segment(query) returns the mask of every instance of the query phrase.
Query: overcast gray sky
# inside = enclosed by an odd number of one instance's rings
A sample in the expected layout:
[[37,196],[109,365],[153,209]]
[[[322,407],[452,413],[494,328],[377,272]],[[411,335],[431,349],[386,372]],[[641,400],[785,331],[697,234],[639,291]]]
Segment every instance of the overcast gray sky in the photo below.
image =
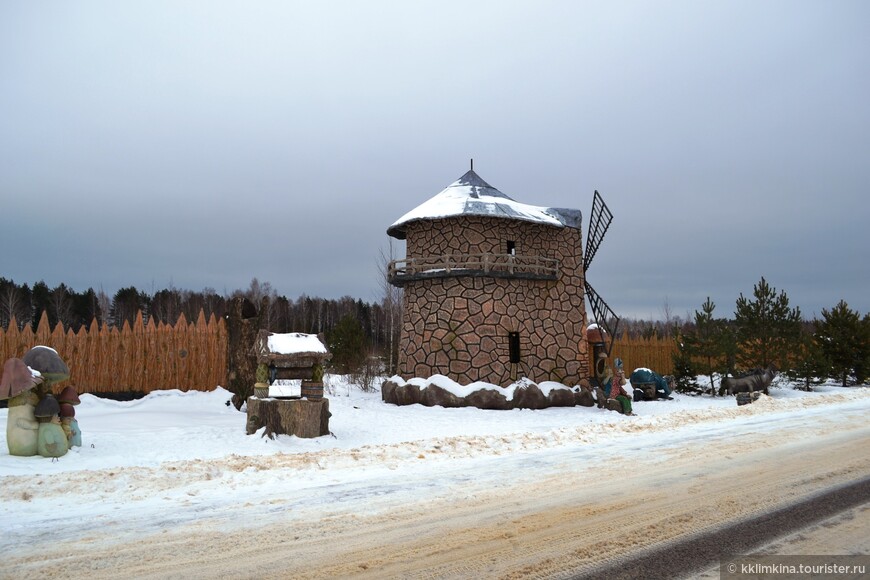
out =
[[589,281],[620,315],[660,319],[666,302],[674,315],[686,316],[711,295],[720,316],[731,316],[739,293],[750,294],[762,275],[809,318],[843,299],[862,314],[870,310],[870,2],[449,2],[3,2],[0,11],[0,276],[31,284],[37,281],[113,292],[130,284],[149,293],[169,286],[232,292],[256,277],[293,299],[301,294],[378,300],[378,253],[388,247],[387,226],[464,174],[472,157],[479,176],[524,204],[582,209],[585,231],[594,189],[600,190],[616,217],[589,271]]

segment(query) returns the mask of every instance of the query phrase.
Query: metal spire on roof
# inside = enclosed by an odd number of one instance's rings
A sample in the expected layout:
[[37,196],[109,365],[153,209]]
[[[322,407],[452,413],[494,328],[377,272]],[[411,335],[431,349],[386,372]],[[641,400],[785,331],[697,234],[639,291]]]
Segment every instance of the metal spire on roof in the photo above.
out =
[[566,226],[579,229],[581,224],[579,210],[572,210],[540,207],[519,203],[489,184],[473,171],[473,157],[470,162],[472,169],[448,186],[438,194],[406,214],[387,229],[387,234],[401,240],[406,239],[407,224],[411,222],[461,216],[480,216],[509,218],[557,226]]

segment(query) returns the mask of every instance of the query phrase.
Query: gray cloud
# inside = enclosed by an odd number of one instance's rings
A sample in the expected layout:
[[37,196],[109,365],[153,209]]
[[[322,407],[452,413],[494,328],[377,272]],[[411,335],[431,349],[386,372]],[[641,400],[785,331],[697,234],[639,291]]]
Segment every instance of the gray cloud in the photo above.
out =
[[602,192],[617,217],[588,275],[594,286],[618,312],[628,316],[659,317],[665,301],[681,317],[712,296],[722,316],[732,313],[738,293],[749,294],[762,275],[810,316],[844,298],[860,312],[870,311],[870,240],[866,192],[870,181],[870,39],[865,31],[870,9],[862,2],[607,3],[273,3],[106,3],[54,5],[4,4],[0,9],[0,195],[3,211],[1,275],[22,282],[67,283],[77,289],[126,287],[245,288],[252,277],[270,281],[280,293],[377,298],[377,253],[388,244],[385,228],[464,173],[471,156],[481,177],[517,200],[540,206],[589,208],[594,188]]

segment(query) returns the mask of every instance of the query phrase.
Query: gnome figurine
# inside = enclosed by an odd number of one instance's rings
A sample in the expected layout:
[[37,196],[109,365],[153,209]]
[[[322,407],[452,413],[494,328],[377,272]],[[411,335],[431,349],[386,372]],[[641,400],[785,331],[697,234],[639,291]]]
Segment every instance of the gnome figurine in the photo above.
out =
[[79,404],[80,400],[73,386],[68,386],[59,394],[60,410],[60,414],[62,426],[68,438],[70,448],[76,446],[81,448],[82,442],[81,432],[76,419],[74,406]]
[[59,415],[60,405],[52,394],[46,394],[36,406],[34,414],[39,422],[37,452],[44,457],[60,457],[66,454],[69,448],[69,443],[62,427]]
[[37,394],[32,390],[27,390],[10,399],[8,403],[7,444],[10,455],[19,456],[32,456],[37,454],[38,428],[39,424],[34,414],[35,407],[39,400]]
[[68,447],[70,449],[73,445],[73,439],[76,433],[72,424],[75,419],[75,410],[73,406],[65,403],[60,403],[60,418],[61,426],[67,439]]
[[43,380],[39,373],[34,373],[21,359],[13,358],[7,360],[4,366],[2,378],[0,382],[0,399],[9,399],[6,435],[9,454],[15,456],[32,456],[37,454],[38,423],[34,414],[35,407],[39,401],[39,397],[33,389]]
[[624,386],[627,382],[625,375],[624,366],[623,362],[620,357],[615,359],[616,375],[615,379],[616,383],[620,386]]

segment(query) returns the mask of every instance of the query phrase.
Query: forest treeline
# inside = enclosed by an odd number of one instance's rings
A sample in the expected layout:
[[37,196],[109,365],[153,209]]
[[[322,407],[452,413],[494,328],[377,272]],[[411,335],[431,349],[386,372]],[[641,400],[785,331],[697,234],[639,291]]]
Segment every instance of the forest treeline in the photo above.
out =
[[692,323],[675,329],[676,351],[673,356],[673,366],[678,390],[697,391],[696,376],[707,375],[710,379],[711,391],[715,393],[715,376],[734,375],[742,370],[772,368],[802,382],[808,391],[814,382],[835,377],[844,387],[850,384],[863,384],[870,375],[870,313],[862,315],[842,300],[829,309],[823,308],[821,317],[810,321],[804,320],[798,307],[791,307],[786,291],[778,291],[763,278],[754,286],[752,295],[739,294],[733,319],[718,318],[715,314],[716,305],[708,298],[694,314]]
[[92,287],[80,293],[63,283],[51,289],[43,280],[30,286],[0,277],[0,327],[7,329],[13,316],[20,329],[28,325],[35,331],[41,317],[45,312],[52,329],[59,323],[77,333],[82,326],[88,327],[93,321],[120,329],[126,322],[132,325],[139,311],[147,322],[174,324],[182,313],[189,320],[196,320],[201,310],[207,319],[213,314],[218,318],[225,318],[231,299],[240,296],[246,298],[259,307],[268,296],[268,311],[263,315],[263,327],[279,333],[296,332],[330,334],[344,317],[356,321],[370,349],[381,354],[389,347],[392,327],[395,335],[400,318],[394,310],[401,307],[393,297],[385,297],[381,301],[369,302],[347,296],[337,299],[327,299],[305,295],[292,299],[278,295],[269,282],[261,282],[254,277],[249,288],[222,295],[210,288],[195,291],[173,288],[162,289],[151,294],[131,286],[120,289],[111,297],[101,290],[95,291]]
[[[278,295],[270,283],[253,278],[248,288],[221,295],[209,287],[195,292],[171,287],[150,294],[131,286],[119,289],[112,297],[91,287],[80,293],[62,283],[53,288],[41,281],[30,286],[0,277],[0,328],[7,329],[13,316],[20,329],[29,324],[34,332],[44,312],[52,328],[59,323],[75,332],[93,321],[120,329],[127,321],[131,326],[140,310],[146,322],[174,324],[183,313],[187,320],[196,320],[201,311],[208,317],[225,318],[232,299],[243,296],[256,306],[267,305],[267,310],[260,314],[261,327],[278,333],[295,332],[323,334],[334,354],[333,365],[350,373],[373,355],[381,357],[388,371],[393,371],[401,322],[402,292],[384,281],[380,300],[369,302],[347,296],[335,300],[305,295],[292,299]],[[715,305],[709,300],[685,320],[671,314],[665,303],[664,321],[620,320],[617,340],[642,338],[675,341],[677,350],[673,370],[690,390],[695,375],[729,374],[774,363],[782,370],[807,381],[814,377],[837,377],[845,384],[851,379],[861,384],[870,373],[870,314],[861,315],[842,301],[823,311],[820,320],[804,320],[798,308],[791,308],[785,291],[777,292],[763,277],[750,296],[739,295],[733,318],[719,318],[714,314]]]
[[[276,332],[329,333],[343,316],[350,315],[358,319],[366,336],[374,346],[384,343],[389,330],[389,311],[400,307],[400,289],[393,289],[393,296],[387,296],[389,289],[385,288],[383,297],[379,301],[367,302],[347,296],[337,299],[326,299],[304,294],[294,299],[278,295],[269,283],[254,278],[247,289],[220,295],[212,288],[195,291],[170,287],[150,294],[133,286],[122,288],[109,297],[102,289],[96,291],[92,288],[79,292],[63,283],[51,288],[43,280],[31,285],[0,277],[0,328],[6,329],[13,315],[21,329],[28,324],[35,331],[43,311],[47,314],[52,329],[59,322],[76,332],[96,319],[100,325],[121,328],[125,321],[132,325],[138,311],[142,310],[145,320],[173,324],[183,312],[187,320],[195,320],[202,309],[207,319],[213,314],[218,318],[224,317],[230,300],[240,295],[259,305],[264,295],[270,298],[269,328]],[[621,336],[632,338],[670,338],[676,329],[692,326],[692,322],[673,315],[665,303],[662,320],[622,319],[619,324]]]

